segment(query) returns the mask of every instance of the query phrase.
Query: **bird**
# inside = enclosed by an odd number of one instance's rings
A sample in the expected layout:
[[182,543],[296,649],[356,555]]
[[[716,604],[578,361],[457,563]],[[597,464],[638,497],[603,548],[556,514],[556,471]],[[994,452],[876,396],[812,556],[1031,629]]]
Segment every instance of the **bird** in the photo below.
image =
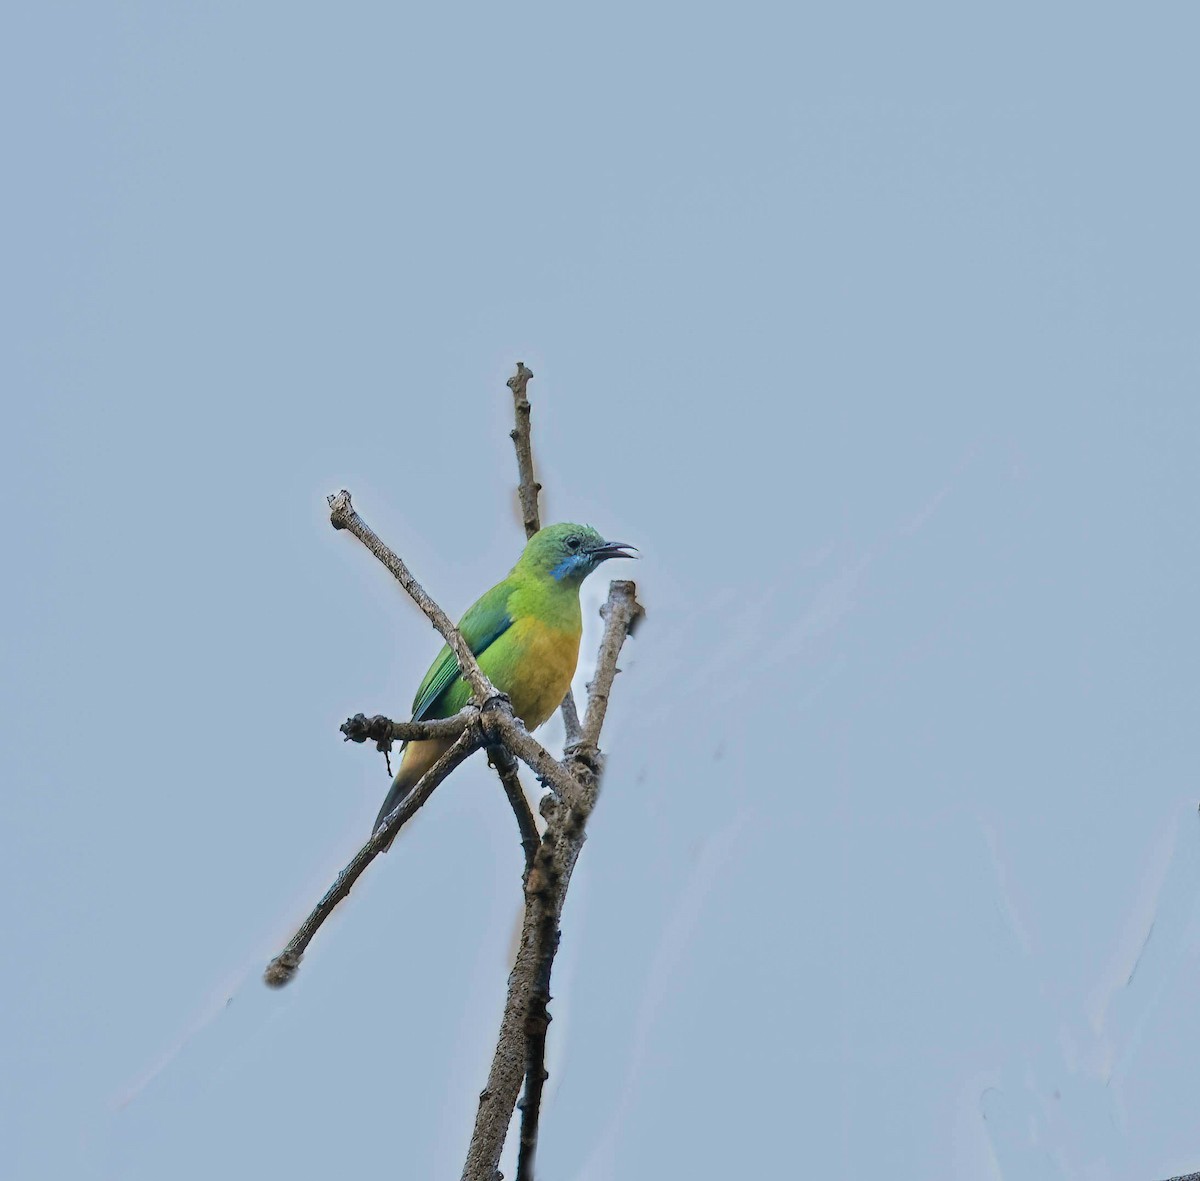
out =
[[[606,541],[592,526],[566,522],[547,526],[533,534],[507,577],[480,597],[464,614],[457,628],[495,689],[509,697],[514,713],[531,732],[548,720],[566,696],[576,669],[582,625],[579,594],[582,582],[607,559],[637,557],[629,543]],[[444,645],[415,693],[412,720],[419,721],[450,717],[466,706],[473,695],[449,646]],[[407,741],[398,770],[373,827],[377,831],[425,773],[452,744],[451,738]]]

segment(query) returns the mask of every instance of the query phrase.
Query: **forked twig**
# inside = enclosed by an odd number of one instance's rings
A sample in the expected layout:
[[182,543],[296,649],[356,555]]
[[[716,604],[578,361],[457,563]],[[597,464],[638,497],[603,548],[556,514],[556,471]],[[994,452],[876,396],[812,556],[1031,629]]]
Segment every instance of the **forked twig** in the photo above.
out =
[[[386,752],[393,741],[455,738],[453,743],[348,864],[281,953],[267,966],[265,981],[277,987],[291,980],[312,938],[365,869],[432,794],[440,782],[473,752],[485,746],[513,809],[525,855],[525,907],[518,953],[509,978],[503,1017],[486,1087],[482,1092],[462,1177],[466,1181],[496,1181],[497,1166],[524,1078],[517,1181],[531,1181],[540,1125],[551,974],[560,938],[559,924],[569,882],[586,836],[586,821],[596,802],[603,761],[598,745],[621,648],[642,613],[632,581],[612,581],[602,613],[605,625],[582,722],[570,691],[561,705],[567,738],[563,761],[557,760],[530,734],[480,668],[465,640],[404,564],[363,521],[345,490],[329,497],[332,524],[353,534],[397,579],[449,645],[473,694],[473,703],[451,718],[418,722],[394,721],[382,715],[355,715],[340,727],[348,741],[373,741]],[[527,387],[533,373],[521,363],[508,383],[514,398],[514,440],[519,472],[518,494],[527,538],[539,530],[538,485],[534,475]],[[517,761],[524,762],[553,794],[541,802],[547,825],[541,835],[520,780]]]

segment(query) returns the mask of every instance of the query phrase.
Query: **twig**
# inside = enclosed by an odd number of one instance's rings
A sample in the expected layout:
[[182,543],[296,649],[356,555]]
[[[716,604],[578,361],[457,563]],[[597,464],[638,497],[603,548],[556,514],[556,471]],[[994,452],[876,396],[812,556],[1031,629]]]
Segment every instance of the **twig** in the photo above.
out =
[[561,712],[564,723],[565,733],[564,748],[568,748],[578,743],[582,737],[582,730],[574,695],[569,688],[561,706]]
[[[517,957],[509,977],[504,1013],[485,1089],[481,1092],[473,1132],[461,1181],[493,1181],[523,1079],[537,1080],[527,1092],[522,1112],[523,1141],[536,1141],[544,1070],[544,1035],[531,1046],[527,1023],[534,1010],[537,983],[544,982],[544,998],[548,1001],[550,975],[558,942],[558,924],[572,873],[585,839],[584,824],[564,825],[570,810],[559,808],[542,839],[535,864],[527,876],[525,911]],[[518,1151],[526,1159],[525,1181],[532,1163],[532,1146]]]
[[570,807],[587,810],[579,781],[534,738],[528,732],[520,720],[509,711],[489,710],[485,716],[485,730],[490,739],[502,741],[509,750],[532,770],[539,780]]
[[333,527],[351,532],[396,578],[442,636],[455,655],[464,678],[470,685],[480,705],[499,694],[483,673],[469,647],[446,614],[419,584],[403,562],[366,524],[354,509],[349,492],[344,489],[328,497]]
[[451,747],[433,765],[337,877],[331,887],[303,923],[281,953],[271,961],[264,973],[264,982],[273,987],[281,987],[292,979],[311,940],[339,902],[346,897],[357,880],[373,859],[389,845],[397,832],[429,798],[435,789],[457,766],[482,745],[482,737],[477,727],[463,732]]
[[449,718],[421,721],[398,722],[381,715],[368,717],[360,713],[348,719],[338,728],[345,736],[344,740],[356,742],[415,741],[456,737],[478,719],[479,707],[471,705]]
[[540,958],[538,935],[545,905],[541,898],[540,883],[545,880],[545,872],[553,872],[553,856],[543,872],[538,865],[550,839],[548,833],[539,848],[538,858],[527,877],[525,910],[517,956],[509,976],[507,997],[498,1038],[485,1089],[481,1092],[472,1136],[462,1174],[462,1181],[495,1181],[499,1159],[526,1069],[526,1043],[524,1028],[529,998]]
[[[543,1087],[548,1075],[545,1066],[546,1039],[551,1017],[548,1010],[551,971],[560,940],[558,920],[562,900],[565,899],[565,883],[559,878],[554,889],[555,878],[548,872],[543,885],[535,867],[527,877],[526,892],[528,910],[534,909],[539,916],[536,934],[536,956],[524,1027],[526,1051],[524,1074],[525,1092],[518,1105],[521,1111],[516,1181],[533,1181]],[[530,895],[540,887],[545,895],[535,901]],[[552,850],[548,860],[553,865]]]
[[[518,468],[518,494],[526,537],[530,538],[541,529],[539,505],[539,496],[542,486],[535,478],[531,439],[531,406],[527,396],[527,385],[534,375],[523,362],[518,362],[516,371],[506,384],[513,394],[515,426],[510,435],[514,443]],[[566,731],[566,742],[568,746],[578,742],[580,737],[579,718],[572,690],[568,688],[561,710]]]
[[616,662],[627,635],[632,635],[644,610],[636,599],[636,584],[631,581],[614,580],[610,585],[609,597],[600,613],[605,622],[605,629],[600,646],[596,669],[588,688],[587,706],[579,745],[581,749],[596,748],[605,717],[612,684],[618,671]]
[[506,383],[512,392],[514,401],[515,428],[510,432],[516,452],[519,475],[518,494],[527,540],[541,529],[538,502],[538,497],[542,487],[535,479],[531,442],[531,430],[530,423],[531,407],[526,395],[527,385],[534,375],[522,362],[518,362],[515,374]]
[[501,743],[486,747],[488,759],[497,772],[516,817],[526,864],[526,873],[531,868],[540,840],[537,825],[520,781],[517,763],[512,754]]

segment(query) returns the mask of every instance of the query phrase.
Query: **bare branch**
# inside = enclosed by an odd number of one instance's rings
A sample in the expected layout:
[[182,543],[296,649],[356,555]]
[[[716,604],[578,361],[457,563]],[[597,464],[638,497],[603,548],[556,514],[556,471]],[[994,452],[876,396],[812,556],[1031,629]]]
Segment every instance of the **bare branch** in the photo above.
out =
[[[525,1024],[526,1059],[525,1066],[525,1092],[518,1105],[521,1113],[516,1181],[534,1181],[534,1167],[540,1119],[540,1109],[545,1081],[549,1076],[545,1066],[545,1053],[548,1028],[552,1019],[548,1011],[552,967],[559,943],[558,907],[542,904],[537,937],[537,955],[527,1005]],[[565,884],[559,888],[560,907],[565,895]]]
[[[486,1086],[481,1095],[462,1181],[493,1181],[523,1077],[527,1088],[522,1103],[521,1140],[518,1152],[518,1181],[531,1181],[539,1124],[542,1089],[545,1078],[544,1055],[551,973],[559,939],[559,922],[571,877],[586,838],[586,817],[597,795],[599,758],[597,744],[618,655],[626,635],[642,611],[632,582],[613,582],[604,610],[605,627],[587,713],[593,740],[589,747],[577,744],[564,765],[548,757],[553,770],[577,790],[573,807],[570,794],[559,789],[560,804],[542,801],[548,824],[526,878],[526,905],[517,957],[510,975],[502,1023]],[[517,722],[507,727],[505,714],[495,710],[495,722],[507,746],[540,775],[546,765],[538,758],[529,759],[513,743],[524,731]]]
[[[486,1088],[482,1090],[462,1181],[493,1181],[523,1079],[530,1070],[538,1080],[527,1094],[521,1120],[525,1131],[536,1141],[542,1082],[544,1078],[544,1031],[538,1044],[531,1046],[527,1031],[539,983],[544,981],[546,1001],[549,997],[550,974],[558,942],[558,925],[572,873],[586,838],[582,816],[556,804],[550,808],[551,820],[526,879],[526,905],[517,957],[510,974],[504,1012]],[[526,1159],[526,1177],[532,1165],[532,1149],[518,1150]]]
[[[538,950],[527,999],[525,1090],[520,1102],[521,1120],[516,1181],[532,1181],[540,1118],[540,1106],[547,1073],[544,1063],[547,1030],[551,1019],[548,1009],[551,975],[560,937],[558,924],[572,872],[586,839],[586,813],[558,808],[548,825],[547,836],[556,842],[557,897],[554,908],[543,907],[538,937]],[[567,766],[582,789],[588,808],[594,807],[599,785],[600,759],[598,743],[619,654],[625,640],[644,611],[636,599],[636,585],[628,581],[613,581],[601,613],[606,625],[599,648],[596,671],[588,687],[586,722],[581,732],[576,721],[576,740],[567,742]]]
[[510,711],[486,710],[485,731],[499,740],[518,758],[530,768],[542,783],[562,799],[569,807],[586,810],[586,804],[580,785],[571,773],[528,733],[523,724]]
[[561,706],[561,712],[565,728],[564,749],[568,749],[572,746],[578,744],[582,738],[582,730],[579,716],[573,692],[569,688]]
[[518,494],[527,539],[533,536],[541,527],[538,503],[538,497],[542,486],[535,480],[531,441],[531,430],[530,423],[531,407],[526,395],[527,385],[534,375],[522,362],[518,362],[515,374],[506,383],[512,392],[514,401],[515,427],[510,434],[516,451],[519,475]]
[[427,801],[435,789],[457,766],[482,745],[482,736],[476,726],[462,733],[452,746],[438,759],[350,862],[338,875],[333,884],[280,954],[271,961],[264,973],[264,982],[273,987],[281,987],[292,979],[311,940],[339,902],[344,899],[370,862],[389,845],[397,832]]
[[605,717],[612,684],[618,669],[616,663],[627,635],[631,634],[644,611],[636,599],[636,584],[631,581],[614,580],[610,584],[609,598],[600,610],[605,626],[594,676],[588,687],[588,700],[580,744],[585,749],[596,749]]
[[479,717],[478,706],[470,705],[449,718],[422,721],[396,722],[383,715],[366,716],[360,713],[348,719],[338,728],[345,736],[345,741],[364,742],[416,741],[457,737]]
[[[540,1120],[551,974],[560,938],[559,924],[570,879],[586,838],[586,822],[596,800],[602,766],[599,739],[622,645],[642,613],[633,582],[613,581],[602,615],[606,624],[582,724],[573,695],[568,691],[561,705],[567,739],[563,762],[554,759],[513,714],[511,704],[487,679],[459,632],[401,561],[360,518],[345,490],[328,498],[333,527],[351,532],[397,579],[449,645],[474,696],[474,704],[452,718],[423,722],[395,722],[385,717],[356,715],[341,726],[348,741],[374,741],[384,751],[396,740],[456,739],[341,873],[283,951],[267,967],[265,982],[278,987],[291,979],[316,932],[366,868],[453,769],[480,746],[486,746],[513,808],[525,853],[525,910],[519,948],[510,975],[500,1032],[463,1171],[464,1181],[496,1181],[499,1159],[524,1079],[517,1181],[531,1181]],[[539,530],[538,485],[533,466],[527,386],[534,374],[521,362],[507,384],[513,393],[515,426],[512,432],[519,470],[518,494],[527,539]],[[528,765],[551,793],[540,804],[547,825],[541,836],[520,781],[516,759]]]
[[487,755],[490,763],[496,769],[516,818],[524,852],[527,873],[531,866],[540,840],[537,825],[520,781],[517,763],[512,754],[501,744],[487,746]]
[[[534,375],[522,362],[518,362],[515,374],[506,383],[513,393],[515,425],[510,434],[515,446],[518,469],[518,494],[526,537],[530,538],[540,529],[539,494],[543,486],[535,480],[531,440],[531,407],[527,395],[527,385]],[[580,737],[579,718],[573,693],[569,688],[561,706],[566,733],[566,746],[577,743]]]
[[455,655],[464,678],[470,684],[477,701],[481,704],[499,694],[482,672],[468,645],[445,613],[416,580],[402,560],[369,528],[353,507],[349,491],[344,489],[328,497],[333,527],[351,532],[395,577],[445,640]]
[[547,921],[555,932],[563,893],[557,861],[555,836],[549,830],[543,837],[526,878],[525,891],[526,904],[517,956],[509,977],[505,1009],[486,1087],[481,1093],[474,1127],[461,1181],[493,1181],[527,1065],[528,1051],[525,1027],[535,981],[544,958],[542,938]]

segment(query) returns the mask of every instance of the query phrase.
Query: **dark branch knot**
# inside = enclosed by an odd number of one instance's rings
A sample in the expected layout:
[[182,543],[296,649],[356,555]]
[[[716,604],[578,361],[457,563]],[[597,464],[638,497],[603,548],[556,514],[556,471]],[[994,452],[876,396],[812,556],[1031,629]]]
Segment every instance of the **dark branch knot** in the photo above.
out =
[[284,986],[294,977],[303,956],[285,951],[271,961],[264,973],[264,981],[269,987],[280,988]]
[[505,382],[507,387],[519,396],[524,397],[524,389],[535,374],[521,361],[517,361],[517,372]]
[[338,493],[327,496],[327,502],[330,508],[330,517],[332,526],[338,530],[347,528],[354,513],[350,494],[346,489],[342,489]]
[[352,741],[358,743],[373,741],[380,752],[387,753],[392,749],[391,720],[383,715],[375,715],[369,718],[359,712],[338,727],[344,736],[344,741]]
[[485,700],[480,709],[480,722],[485,738],[489,743],[503,745],[503,736],[496,722],[497,715],[513,717],[511,702],[507,694],[498,693]]
[[580,741],[569,745],[564,750],[564,761],[582,764],[594,775],[599,776],[603,769],[603,756],[596,744]]

